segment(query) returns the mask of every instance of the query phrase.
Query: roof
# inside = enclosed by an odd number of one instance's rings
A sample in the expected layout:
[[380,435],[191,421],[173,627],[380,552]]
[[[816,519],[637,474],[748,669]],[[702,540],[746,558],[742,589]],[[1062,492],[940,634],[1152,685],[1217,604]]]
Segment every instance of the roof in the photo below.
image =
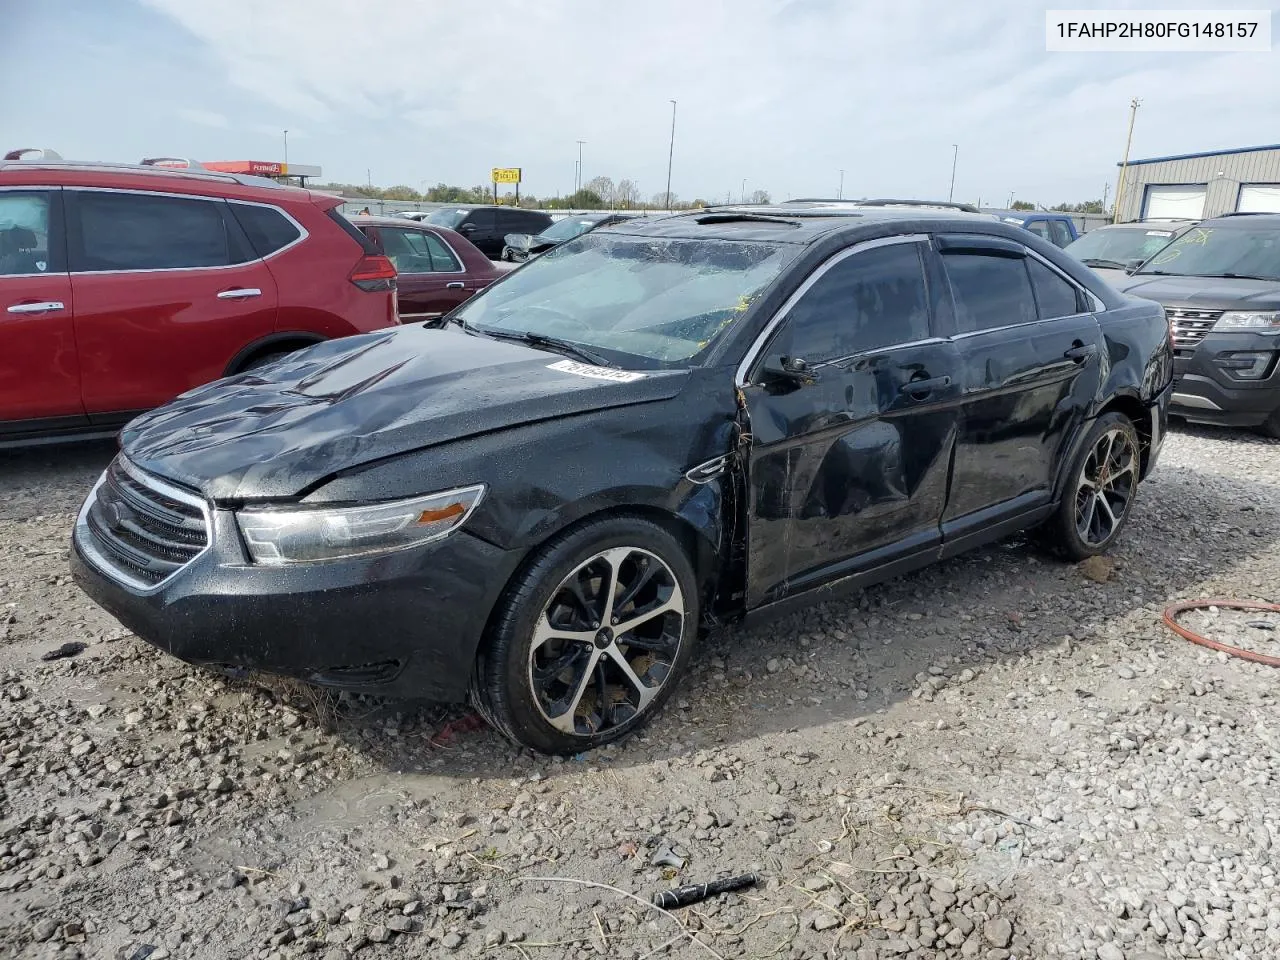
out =
[[664,216],[659,218],[633,220],[610,228],[612,233],[681,238],[713,238],[768,242],[808,244],[837,231],[853,232],[889,222],[916,225],[926,230],[939,224],[973,223],[977,227],[997,224],[990,216],[933,208],[877,207],[844,208],[779,205],[745,205],[716,207]]
[[[1196,159],[1231,155],[1245,153],[1280,150],[1280,144],[1268,145],[1201,152],[1128,161],[1128,165],[1132,166],[1182,160]],[[1116,162],[1117,167],[1125,166],[1125,162]]]

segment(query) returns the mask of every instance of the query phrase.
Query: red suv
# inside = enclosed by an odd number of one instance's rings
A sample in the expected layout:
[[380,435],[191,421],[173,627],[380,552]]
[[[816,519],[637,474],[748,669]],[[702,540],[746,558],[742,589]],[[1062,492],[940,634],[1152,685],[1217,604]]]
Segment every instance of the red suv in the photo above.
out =
[[0,161],[0,445],[62,437],[109,436],[135,415],[207,381],[245,371],[314,342],[397,325],[396,270],[365,236],[337,212],[340,199],[254,177],[206,171],[194,162],[176,169],[171,161],[145,161],[138,165],[65,162],[46,152],[34,162],[16,151]]

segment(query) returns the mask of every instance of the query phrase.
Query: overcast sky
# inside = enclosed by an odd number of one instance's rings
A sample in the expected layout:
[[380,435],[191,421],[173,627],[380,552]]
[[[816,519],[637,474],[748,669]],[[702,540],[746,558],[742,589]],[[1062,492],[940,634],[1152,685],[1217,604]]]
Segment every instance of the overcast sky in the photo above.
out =
[[[735,199],[742,187],[769,190],[775,198],[835,194],[843,167],[845,196],[946,197],[954,143],[960,144],[955,199],[1004,204],[1010,195],[1047,204],[1100,197],[1122,154],[1130,97],[1142,97],[1132,148],[1135,158],[1280,142],[1280,54],[1046,54],[1044,4],[1028,0],[563,0],[42,0],[0,0],[0,127],[9,147],[48,146],[68,157],[131,160],[158,154],[214,159],[280,160],[286,127],[291,161],[321,165],[325,179],[420,186],[440,181],[467,186],[486,181],[492,166],[523,166],[525,191],[544,196],[572,190],[578,139],[583,139],[584,175],[634,179],[646,196],[665,189],[672,98],[678,100],[672,189],[680,198]],[[1201,8],[1252,4],[1081,2],[1053,7]]]

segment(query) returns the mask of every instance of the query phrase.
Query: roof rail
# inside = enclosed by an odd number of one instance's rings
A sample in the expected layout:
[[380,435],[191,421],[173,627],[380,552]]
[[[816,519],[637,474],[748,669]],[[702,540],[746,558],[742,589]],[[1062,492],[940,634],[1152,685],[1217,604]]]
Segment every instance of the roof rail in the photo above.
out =
[[[1219,214],[1217,218],[1225,217],[1264,215],[1277,215],[1280,211],[1232,211]],[[1208,218],[1211,219],[1217,219],[1215,218]]]
[[963,212],[978,213],[982,212],[973,204],[946,201],[889,199],[871,199],[856,202],[860,205],[867,206],[900,206],[941,208],[958,210]]
[[[2,159],[6,161],[18,161],[30,159],[40,161],[62,161],[62,157],[54,151],[47,148],[20,148],[7,152]],[[40,154],[38,158],[29,158],[28,155],[33,153]]]
[[197,161],[186,158],[162,157],[146,158],[139,161],[139,165],[146,166],[152,166],[195,171],[206,171],[205,167]]

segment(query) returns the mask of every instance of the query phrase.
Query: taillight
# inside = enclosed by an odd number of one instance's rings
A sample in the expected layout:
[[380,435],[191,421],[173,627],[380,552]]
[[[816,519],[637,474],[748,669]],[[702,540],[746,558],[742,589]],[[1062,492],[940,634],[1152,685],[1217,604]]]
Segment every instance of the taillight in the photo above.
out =
[[374,255],[366,255],[356,264],[349,276],[351,282],[366,292],[395,290],[397,273],[393,263],[386,256]]

